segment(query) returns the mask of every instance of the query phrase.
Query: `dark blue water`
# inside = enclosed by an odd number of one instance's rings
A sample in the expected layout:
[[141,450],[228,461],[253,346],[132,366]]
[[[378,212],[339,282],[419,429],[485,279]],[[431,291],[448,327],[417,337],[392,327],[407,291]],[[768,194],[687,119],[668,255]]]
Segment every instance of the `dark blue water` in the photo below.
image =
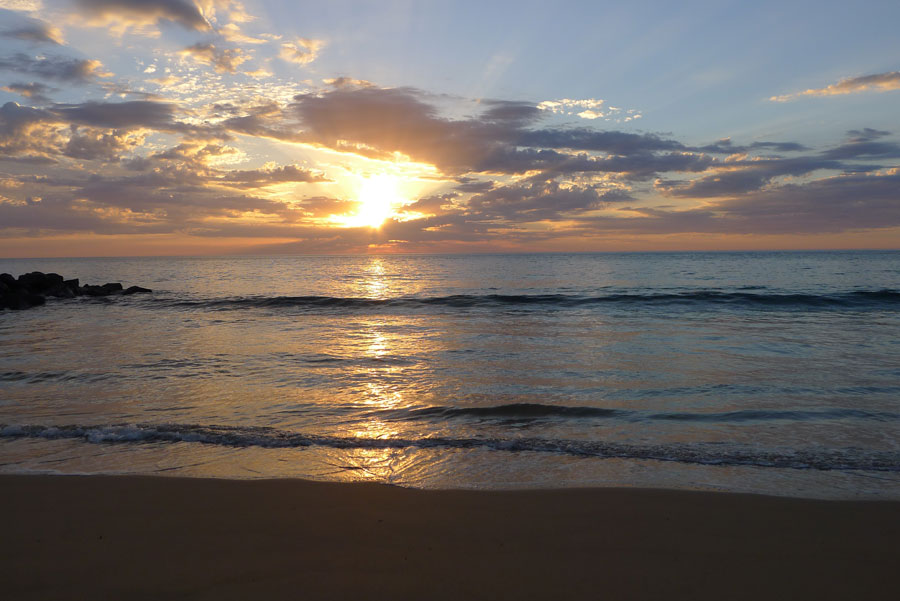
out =
[[0,312],[0,467],[5,472],[166,473],[191,476],[262,477],[280,476],[383,481],[422,487],[522,487],[624,485],[719,489],[826,497],[900,497],[900,252],[794,252],[786,253],[693,253],[358,257],[280,257],[0,260],[0,272],[53,271],[91,283],[114,281],[152,287],[153,295],[53,301],[29,312]]

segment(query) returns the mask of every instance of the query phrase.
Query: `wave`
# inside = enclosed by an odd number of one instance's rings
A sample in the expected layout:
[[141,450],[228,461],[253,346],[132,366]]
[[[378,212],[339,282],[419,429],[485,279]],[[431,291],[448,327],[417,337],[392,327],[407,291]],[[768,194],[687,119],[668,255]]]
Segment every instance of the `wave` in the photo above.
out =
[[254,296],[205,299],[180,299],[146,298],[138,302],[162,303],[173,307],[224,310],[235,310],[251,308],[290,308],[312,311],[326,309],[355,310],[402,308],[449,307],[453,308],[506,307],[528,308],[553,307],[579,307],[603,305],[648,305],[765,307],[787,309],[836,309],[840,308],[873,309],[894,309],[900,306],[900,291],[884,289],[869,291],[861,290],[821,295],[809,294],[784,294],[743,292],[699,291],[671,293],[635,294],[620,293],[596,296],[556,294],[512,295],[500,294],[378,298],[318,296]]
[[704,413],[692,412],[658,412],[583,406],[548,405],[537,403],[514,403],[504,405],[481,407],[458,407],[436,406],[417,409],[405,409],[381,411],[377,416],[404,419],[417,419],[474,418],[519,421],[560,418],[614,419],[633,422],[650,421],[667,421],[733,423],[757,421],[811,421],[856,419],[880,421],[900,420],[900,413],[841,408],[814,410],[742,410]]
[[480,449],[502,452],[521,452],[561,454],[587,458],[651,460],[710,465],[754,466],[766,468],[900,472],[900,453],[849,448],[820,448],[767,450],[717,443],[635,444],[616,442],[542,439],[538,438],[462,438],[440,437],[412,438],[378,438],[325,436],[297,433],[265,427],[248,427],[184,424],[86,425],[49,426],[39,425],[0,425],[0,438],[76,439],[89,443],[195,443],[234,447],[257,447],[269,449],[304,448],[318,446],[339,449]]

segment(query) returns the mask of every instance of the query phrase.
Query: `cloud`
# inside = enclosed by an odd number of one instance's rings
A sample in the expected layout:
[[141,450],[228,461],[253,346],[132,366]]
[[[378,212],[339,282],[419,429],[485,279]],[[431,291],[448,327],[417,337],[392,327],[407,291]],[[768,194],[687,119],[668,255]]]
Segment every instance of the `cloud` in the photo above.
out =
[[612,106],[606,107],[604,99],[583,99],[579,100],[565,98],[563,99],[543,101],[537,104],[537,109],[558,115],[575,116],[588,120],[603,119],[607,121],[614,121],[626,122],[643,117],[636,109],[630,109],[624,112],[622,108]]
[[125,153],[129,152],[142,145],[144,141],[144,136],[127,131],[118,131],[106,132],[94,129],[90,129],[82,133],[75,129],[62,150],[62,154],[71,158],[83,160],[100,160],[110,162],[118,162]]
[[245,75],[258,79],[262,79],[273,76],[273,73],[264,67],[262,67],[249,71],[245,71]]
[[302,65],[308,64],[316,59],[321,49],[324,45],[324,41],[306,38],[297,38],[295,42],[286,42],[282,43],[279,55],[283,60]]
[[613,231],[648,234],[696,233],[743,234],[820,234],[895,227],[900,226],[900,174],[895,170],[889,173],[864,175],[856,174],[833,176],[802,184],[788,184],[713,203],[701,208],[682,210],[628,209],[640,213],[639,217],[611,218],[596,218],[588,225]]
[[770,150],[780,152],[793,152],[809,150],[807,146],[794,142],[785,142],[763,141],[754,142],[748,145],[735,145],[728,137],[711,144],[695,148],[696,151],[720,154],[729,154],[746,153],[759,150]]
[[194,139],[223,139],[229,136],[214,126],[186,124],[175,119],[176,104],[150,101],[133,101],[114,103],[92,101],[78,104],[55,104],[43,109],[23,106],[11,101],[0,107],[0,159],[7,160],[26,158],[50,160],[57,155],[86,159],[116,160],[114,153],[129,151],[143,143],[142,135],[129,133],[142,130],[180,134]]
[[674,140],[663,138],[655,134],[636,134],[618,131],[602,131],[584,128],[570,128],[566,129],[523,130],[517,140],[519,144],[533,146],[542,146],[560,149],[592,151],[623,155],[657,151],[685,151],[690,149],[683,144]]
[[82,84],[94,82],[99,77],[107,77],[112,75],[101,70],[103,64],[97,60],[79,59],[57,56],[42,56],[35,58],[19,53],[10,57],[0,58],[0,70],[5,70],[23,74],[72,83]]
[[567,115],[573,115],[580,111],[586,110],[601,111],[605,101],[601,99],[585,99],[581,100],[565,99],[553,100],[543,101],[537,104],[537,109],[548,111],[552,113]]
[[18,94],[36,103],[44,104],[51,103],[47,94],[58,89],[36,82],[26,83],[16,83],[14,82],[0,88],[6,91]]
[[0,0],[0,8],[12,11],[31,12],[35,12],[43,8],[42,0]]
[[[868,128],[852,129],[840,143],[814,150],[794,140],[737,142],[725,139],[703,146],[690,145],[670,134],[625,132],[584,121],[560,127],[550,112],[529,101],[443,97],[412,88],[381,88],[369,82],[339,78],[285,100],[259,93],[261,85],[229,93],[227,82],[210,91],[208,104],[191,100],[182,105],[155,99],[23,106],[10,102],[0,108],[0,160],[20,163],[9,168],[10,175],[31,168],[32,176],[3,175],[18,185],[3,188],[0,215],[3,230],[115,233],[177,233],[208,237],[240,236],[294,238],[306,249],[359,250],[370,244],[393,244],[400,248],[489,248],[571,239],[595,239],[609,233],[809,233],[887,227],[897,223],[897,159],[900,149],[890,132]],[[329,217],[353,212],[358,201],[322,195],[322,190],[344,190],[340,184],[319,186],[338,179],[345,169],[357,176],[376,165],[359,157],[384,159],[402,167],[404,158],[432,165],[422,195],[404,206],[405,214],[377,229],[336,227]],[[324,172],[299,164],[246,163],[248,149],[257,149],[261,138],[298,143],[277,151],[297,152],[307,160],[328,148]],[[240,65],[216,43],[192,45],[187,57],[232,72]],[[42,83],[12,83],[5,89],[33,99],[50,89]],[[575,106],[570,110],[612,110],[605,105]],[[16,62],[34,73],[33,63]],[[56,160],[52,169],[38,166]]]
[[489,108],[482,112],[480,118],[485,121],[492,122],[498,122],[514,124],[517,123],[528,123],[534,121],[540,117],[539,113],[540,109],[532,103],[516,101],[488,100],[482,100],[481,104],[485,105]]
[[900,71],[889,72],[848,78],[822,88],[812,89],[790,94],[770,97],[769,100],[775,102],[786,102],[804,96],[830,96],[852,94],[871,90],[878,91],[900,90]]
[[[396,152],[433,164],[447,173],[456,174],[476,171],[516,173],[558,165],[572,159],[568,152],[586,151],[624,156],[642,154],[647,157],[658,151],[690,151],[682,143],[652,134],[639,134],[583,128],[533,128],[543,113],[527,103],[490,101],[482,103],[487,109],[475,118],[454,120],[442,117],[436,107],[428,102],[428,95],[414,89],[340,86],[325,92],[298,95],[290,109],[299,119],[304,130],[299,137],[310,142],[374,157],[387,157]],[[586,165],[584,170],[600,170],[597,165]]]
[[606,202],[627,200],[632,198],[618,190],[589,185],[563,185],[556,181],[546,180],[495,188],[489,191],[474,195],[467,204],[468,211],[477,215],[482,219],[502,219],[522,222],[556,219],[601,208]]
[[234,23],[229,23],[219,28],[218,31],[225,39],[231,42],[238,43],[255,45],[269,43],[271,40],[263,38],[256,38],[247,35],[240,31],[239,26]]
[[[128,129],[107,131],[111,123],[117,125],[134,126],[134,123],[126,123],[114,109],[106,119],[91,118],[90,110],[85,114],[72,113],[70,109],[61,109],[56,105],[50,109],[39,109],[21,106],[10,101],[0,108],[0,158],[7,160],[11,157],[28,156],[47,159],[57,155],[88,160],[118,161],[122,154],[131,150],[143,143],[143,135],[130,133]],[[85,129],[79,125],[90,126]]]
[[42,21],[34,19],[23,25],[0,32],[3,37],[7,37],[37,43],[47,43],[56,45],[60,45],[64,43],[61,30]]
[[[257,18],[247,13],[245,8],[242,3],[236,0],[193,0],[206,19],[212,22],[229,20],[235,23],[241,23],[253,21]],[[224,18],[217,18],[220,10],[225,16]]]
[[98,127],[117,128],[130,128],[141,127],[162,130],[168,130],[177,129],[174,120],[176,105],[171,103],[147,101],[131,101],[118,103],[98,102],[91,101],[79,104],[65,104],[55,105],[50,112],[68,123]]
[[17,159],[49,159],[49,154],[62,143],[62,138],[53,125],[55,120],[52,114],[43,109],[21,106],[14,102],[7,102],[0,109],[0,157],[11,157]]
[[146,33],[149,27],[156,26],[162,21],[169,21],[191,30],[202,31],[209,31],[212,27],[194,3],[186,0],[75,0],[75,2],[87,17],[87,24],[94,26],[106,26],[119,35],[130,29]]
[[657,182],[657,189],[669,196],[688,198],[701,198],[732,197],[761,189],[780,176],[802,176],[818,170],[842,170],[850,166],[822,155],[784,159],[744,159],[731,161],[717,165],[713,173],[686,183],[682,182]]
[[891,134],[889,132],[868,128],[861,130],[848,130],[848,141],[839,146],[822,153],[826,158],[848,160],[852,159],[895,158],[900,158],[900,144],[892,142],[876,141]]
[[199,43],[183,49],[179,54],[190,57],[197,62],[213,66],[216,72],[223,72],[234,73],[237,67],[250,59],[240,48],[230,49],[220,49],[210,43]]
[[377,87],[373,83],[366,80],[357,79],[343,76],[335,78],[328,78],[321,80],[326,84],[335,88],[340,88],[344,87],[348,88],[369,87]]
[[254,170],[236,170],[228,172],[215,181],[239,188],[258,188],[281,183],[301,183],[324,182],[333,181],[319,174],[293,165],[286,165],[281,167],[271,166]]

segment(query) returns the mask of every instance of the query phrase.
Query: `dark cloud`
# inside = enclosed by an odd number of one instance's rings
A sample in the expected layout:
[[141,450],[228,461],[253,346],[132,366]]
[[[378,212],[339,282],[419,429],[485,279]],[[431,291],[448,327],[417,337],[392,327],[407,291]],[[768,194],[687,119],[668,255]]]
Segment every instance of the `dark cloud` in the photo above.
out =
[[518,145],[559,149],[602,152],[618,155],[626,155],[656,151],[672,151],[689,150],[679,142],[663,138],[654,134],[638,134],[616,131],[600,131],[584,128],[572,128],[570,129],[549,129],[520,131],[515,141]]
[[4,31],[0,32],[0,36],[22,40],[37,43],[46,43],[60,46],[63,42],[60,30],[40,20],[31,20],[20,26],[11,28]]
[[[419,212],[430,215],[436,216],[459,210],[454,204],[460,197],[459,193],[452,192],[450,193],[440,194],[423,197],[404,207],[406,211],[415,212]],[[493,184],[492,182],[487,182],[492,185],[482,191],[490,188]]]
[[[602,165],[573,161],[567,151],[587,151],[619,156],[640,155],[647,157],[656,152],[688,151],[682,143],[652,134],[638,134],[582,128],[554,129],[533,129],[529,127],[543,115],[535,106],[519,102],[485,101],[485,112],[474,118],[455,120],[443,118],[435,106],[426,102],[427,95],[412,88],[341,87],[324,93],[298,95],[292,108],[303,129],[300,139],[341,150],[351,150],[368,156],[385,157],[398,151],[417,160],[431,163],[448,173],[488,172],[518,173],[555,167],[568,161],[573,170],[578,163],[584,165],[586,170],[602,170]],[[677,158],[688,162],[696,159]]]
[[480,118],[485,121],[492,121],[523,124],[533,122],[543,116],[541,110],[533,103],[511,101],[493,100],[483,100],[482,103],[488,107],[481,115]]
[[22,53],[18,53],[10,57],[0,58],[0,69],[28,75],[77,84],[91,83],[99,77],[107,75],[101,71],[102,64],[96,60],[78,59],[59,56],[39,57],[35,58]]
[[595,220],[597,226],[637,233],[728,233],[751,234],[818,234],[900,226],[900,174],[893,173],[884,175],[843,175],[823,179],[804,184],[789,184],[718,202],[701,209],[678,211],[647,210],[642,217],[632,218]]
[[49,108],[25,107],[11,101],[0,107],[0,157],[7,161],[12,156],[24,154],[48,158],[58,154],[80,159],[115,160],[114,153],[132,150],[144,138],[132,136],[127,132],[143,130],[176,133],[196,140],[188,144],[192,146],[203,145],[199,140],[228,138],[218,128],[184,124],[173,119],[177,108],[174,104],[149,101],[130,101],[121,103],[89,102],[78,104],[56,104]]
[[6,91],[18,94],[36,103],[47,104],[51,102],[47,94],[51,92],[57,91],[57,89],[37,82],[29,83],[11,83],[1,88]]
[[236,133],[251,136],[287,141],[301,141],[304,137],[297,131],[299,126],[286,121],[284,112],[281,107],[274,103],[269,103],[244,108],[227,105],[214,110],[224,112],[228,111],[237,116],[222,121],[220,125],[226,130]]
[[467,170],[473,158],[472,153],[483,156],[491,148],[483,149],[484,141],[493,147],[496,143],[479,131],[474,122],[452,121],[440,118],[435,108],[421,100],[417,91],[404,88],[389,89],[340,87],[323,94],[308,94],[296,96],[293,108],[305,128],[304,136],[308,141],[339,149],[357,148],[360,153],[376,156],[388,156],[394,152],[401,152],[416,159],[430,162],[450,171]]
[[281,183],[304,183],[333,181],[319,174],[291,165],[260,169],[254,170],[238,170],[230,171],[216,181],[240,188],[258,188]]
[[867,159],[878,158],[895,158],[900,157],[900,143],[877,141],[891,134],[891,132],[867,128],[860,130],[851,130],[847,132],[848,140],[843,144],[822,153],[825,158],[847,160],[863,158]]
[[124,154],[133,150],[143,142],[143,138],[131,135],[126,131],[115,130],[111,132],[92,130],[80,133],[76,128],[62,150],[62,154],[71,158],[86,160],[101,160],[109,162],[115,162],[120,160]]
[[174,115],[177,107],[171,103],[147,101],[132,101],[116,103],[100,102],[91,101],[79,104],[65,104],[55,105],[50,111],[64,122],[98,127],[119,128],[128,128],[143,127],[153,129],[166,130],[177,129],[174,119]]
[[63,138],[52,124],[55,120],[52,115],[45,110],[32,107],[21,106],[14,102],[7,102],[0,109],[0,156],[3,160],[27,158],[31,160],[41,159],[50,160],[50,155],[57,152]]
[[236,149],[218,144],[210,144],[199,142],[185,142],[168,149],[152,154],[148,159],[171,161],[177,164],[188,165],[194,168],[206,165],[213,158],[225,156],[237,153]]
[[140,25],[155,24],[162,20],[174,22],[179,24],[186,28],[201,31],[208,31],[211,27],[194,3],[186,0],[75,0],[76,4],[89,16],[102,21],[116,21],[123,22],[129,25]]
[[465,193],[485,192],[491,189],[495,186],[495,182],[491,181],[485,181],[464,177],[457,179],[459,183],[456,187],[455,185],[455,190]]
[[868,141],[882,137],[889,136],[892,132],[870,128],[867,127],[860,130],[849,130],[847,133],[851,142],[861,142]]
[[614,189],[606,189],[596,185],[574,186],[565,186],[556,181],[550,180],[498,187],[486,192],[472,196],[467,205],[469,213],[476,215],[483,219],[501,219],[521,221],[534,221],[558,218],[601,208],[608,202],[630,199],[630,197]]
[[[161,101],[97,102],[30,107],[9,103],[0,108],[0,155],[10,160],[59,160],[61,164],[40,177],[21,178],[0,212],[3,228],[100,232],[179,232],[199,236],[294,237],[309,248],[352,249],[372,244],[460,244],[524,243],[564,236],[599,236],[607,232],[654,233],[821,233],[898,225],[898,177],[887,160],[900,155],[888,132],[858,128],[840,145],[817,152],[791,141],[760,141],[742,145],[723,140],[703,147],[689,146],[669,135],[548,126],[532,103],[481,100],[474,115],[451,119],[437,107],[446,100],[409,88],[384,89],[347,81],[319,92],[299,95],[286,107],[272,101],[220,102],[191,114],[200,124],[179,122],[179,106]],[[313,220],[351,213],[359,203],[353,199],[318,196],[267,197],[266,186],[326,182],[329,175],[291,164],[250,169],[227,169],[228,159],[240,160],[240,151],[226,143],[228,132],[250,137],[285,140],[394,160],[396,152],[436,166],[435,189],[406,205],[404,220],[390,220],[381,229],[343,228]],[[685,208],[652,206],[654,193],[688,200],[677,203]],[[162,132],[168,146],[146,148],[143,138]],[[19,92],[43,92],[26,84]]]
[[707,198],[735,196],[758,190],[768,185],[776,178],[783,176],[803,176],[819,170],[868,171],[874,170],[878,166],[852,166],[836,159],[833,152],[829,151],[816,156],[770,159],[765,158],[730,161],[718,164],[713,173],[689,182],[669,181],[659,181],[657,188],[668,195],[690,198]]
[[810,149],[802,144],[794,142],[783,142],[761,141],[742,146],[736,145],[729,138],[725,139],[719,140],[712,144],[696,148],[697,151],[718,154],[732,154],[745,153],[760,150],[771,150],[779,152],[798,152]]

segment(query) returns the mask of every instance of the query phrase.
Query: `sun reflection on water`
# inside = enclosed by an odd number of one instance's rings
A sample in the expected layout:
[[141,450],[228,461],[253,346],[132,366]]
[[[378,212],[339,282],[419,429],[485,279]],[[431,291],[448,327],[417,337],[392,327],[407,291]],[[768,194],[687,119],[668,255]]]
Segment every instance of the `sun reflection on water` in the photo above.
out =
[[[344,436],[367,439],[403,438],[403,432],[389,421],[376,416],[377,412],[407,407],[411,404],[404,392],[404,370],[409,368],[409,363],[403,359],[404,341],[399,333],[392,330],[389,317],[374,315],[360,320],[355,327],[358,333],[356,372],[353,379],[359,383],[357,402],[372,408],[372,415],[366,420],[355,423],[345,431]],[[406,470],[403,466],[409,462],[409,449],[356,449],[341,454],[336,466],[346,470],[347,479],[397,483]],[[364,267],[355,285],[357,297],[383,299],[390,297],[390,283],[382,258],[372,257]]]

